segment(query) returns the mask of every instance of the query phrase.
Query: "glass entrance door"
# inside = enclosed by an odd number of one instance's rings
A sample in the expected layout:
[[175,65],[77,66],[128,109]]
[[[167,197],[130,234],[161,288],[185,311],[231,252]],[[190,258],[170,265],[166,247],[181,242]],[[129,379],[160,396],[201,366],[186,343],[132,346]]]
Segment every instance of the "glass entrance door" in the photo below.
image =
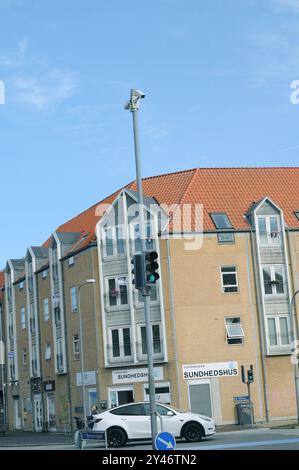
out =
[[109,389],[109,407],[114,407],[133,402],[134,401],[133,388],[134,387],[120,387],[118,388],[113,388]]
[[56,413],[55,398],[53,393],[48,393],[47,396],[47,410],[48,430],[50,431],[56,431]]
[[37,432],[41,432],[43,428],[43,413],[42,406],[41,395],[37,394],[39,395],[34,395],[34,415],[35,431]]

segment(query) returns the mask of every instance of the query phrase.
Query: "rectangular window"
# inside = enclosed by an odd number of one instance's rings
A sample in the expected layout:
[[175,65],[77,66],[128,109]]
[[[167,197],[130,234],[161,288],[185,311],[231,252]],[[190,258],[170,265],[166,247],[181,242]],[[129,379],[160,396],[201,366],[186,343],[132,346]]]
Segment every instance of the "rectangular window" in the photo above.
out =
[[264,291],[265,295],[283,295],[285,292],[284,269],[284,266],[276,265],[274,266],[267,266],[263,267],[263,273]]
[[48,321],[49,319],[49,300],[48,298],[44,298],[43,301],[44,320],[44,321]]
[[48,269],[47,269],[43,271],[42,272],[42,279],[46,279],[48,276]]
[[52,259],[53,277],[54,282],[57,278],[58,280],[58,256],[57,249],[54,249],[52,252]]
[[60,326],[61,324],[61,314],[60,307],[56,307],[54,310],[55,322],[56,327]]
[[37,365],[37,349],[35,345],[33,345],[32,348],[32,373],[35,377],[36,376],[38,372]]
[[294,211],[294,213],[297,219],[299,220],[299,211]]
[[60,338],[58,339],[57,340],[57,368],[58,372],[62,372],[64,369],[63,359],[62,344],[62,339]]
[[123,255],[125,252],[125,246],[124,227],[120,225],[115,227],[107,227],[104,229],[105,233],[105,254],[108,258],[110,256]]
[[20,311],[21,328],[21,329],[25,329],[26,327],[26,316],[25,307],[23,306],[21,306]]
[[52,350],[51,345],[50,343],[46,343],[45,350],[45,359],[47,363],[50,363],[51,361],[51,356]]
[[235,242],[235,236],[233,232],[221,232],[217,234],[218,239],[218,243],[221,244],[234,244]]
[[75,360],[78,360],[80,357],[80,344],[79,335],[77,334],[75,335],[73,335],[73,355]]
[[28,357],[27,350],[25,347],[22,352],[22,363],[23,367],[26,367],[27,365],[27,359]]
[[24,288],[24,281],[21,281],[19,284],[19,290],[23,290]]
[[115,329],[111,331],[112,339],[112,353],[113,357],[120,357],[120,347],[119,330],[117,329]]
[[259,238],[261,246],[267,246],[280,245],[281,241],[281,234],[279,218],[278,216],[258,216],[258,230]]
[[268,317],[267,319],[268,327],[268,331],[269,347],[278,347],[289,346],[290,342],[289,324],[289,320],[288,316],[282,316],[276,315],[278,316]]
[[29,263],[28,268],[28,286],[30,293],[33,289],[33,270],[32,263]]
[[243,344],[244,340],[244,335],[243,326],[242,326],[240,317],[230,317],[225,319],[226,332],[226,336],[227,344],[231,345],[238,344]]
[[35,319],[34,304],[30,304],[30,330],[33,335],[36,331],[36,323]]
[[115,278],[111,278],[107,280],[108,290],[108,296],[107,294],[108,302],[108,307],[121,306],[128,305],[128,300],[127,281],[127,277],[122,276]]
[[226,267],[221,267],[222,285],[222,289],[224,293],[235,293],[239,291],[238,285],[237,268],[234,266],[230,266]]
[[124,328],[116,328],[110,330],[111,340],[111,344],[112,358],[116,358],[123,359],[127,358],[132,357],[130,327]]
[[68,258],[68,265],[69,267],[74,266],[75,261],[74,260],[74,256],[70,256],[72,257]]
[[70,288],[71,306],[71,310],[72,312],[76,312],[77,310],[77,291],[76,287],[72,287]]
[[[153,351],[154,356],[161,356],[162,352],[161,335],[160,324],[154,324],[153,323],[152,328]],[[147,354],[146,330],[146,326],[140,326],[140,341],[141,355],[143,356]]]
[[[138,223],[137,224],[135,223],[130,225],[130,234],[131,238],[134,243],[134,245],[133,249],[135,253],[140,253],[141,251],[141,246],[140,227]],[[150,220],[148,220],[145,224],[145,235],[146,251],[152,251],[154,248],[154,243],[152,233],[153,229],[152,228],[152,224]]]
[[232,229],[233,227],[226,213],[210,213],[210,216],[217,230],[218,229]]

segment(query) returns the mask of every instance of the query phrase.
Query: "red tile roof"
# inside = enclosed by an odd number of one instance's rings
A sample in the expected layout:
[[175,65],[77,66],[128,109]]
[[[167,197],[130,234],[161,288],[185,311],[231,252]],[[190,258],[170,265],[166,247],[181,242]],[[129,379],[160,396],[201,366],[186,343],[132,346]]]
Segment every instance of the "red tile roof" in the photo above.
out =
[[[271,167],[247,168],[199,168],[173,173],[150,177],[143,179],[143,191],[146,196],[156,198],[160,204],[203,204],[204,214],[204,230],[216,230],[208,213],[214,212],[226,212],[234,228],[242,230],[250,228],[244,216],[251,204],[259,201],[265,197],[269,197],[283,210],[287,226],[299,229],[299,222],[294,213],[295,210],[299,210],[299,167]],[[81,249],[95,239],[95,227],[100,217],[95,211],[100,204],[111,204],[121,190],[119,190],[59,227],[57,232],[85,232],[89,236],[79,245]],[[127,184],[126,188],[136,191],[136,181]]]

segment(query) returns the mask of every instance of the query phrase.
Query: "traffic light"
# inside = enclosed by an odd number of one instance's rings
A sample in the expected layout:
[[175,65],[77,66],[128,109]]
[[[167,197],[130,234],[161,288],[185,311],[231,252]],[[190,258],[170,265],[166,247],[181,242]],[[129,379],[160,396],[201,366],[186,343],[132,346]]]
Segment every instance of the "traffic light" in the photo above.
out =
[[145,286],[145,269],[144,254],[135,254],[131,260],[132,266],[133,264],[132,275],[135,277],[131,280],[137,290],[142,290]]
[[247,377],[248,383],[250,383],[254,382],[254,379],[253,366],[251,365],[247,372]]
[[158,255],[157,252],[153,251],[145,254],[145,274],[146,284],[149,285],[155,284],[156,282],[160,277],[158,273],[156,271],[158,270],[159,266],[159,265],[156,260],[158,259]]

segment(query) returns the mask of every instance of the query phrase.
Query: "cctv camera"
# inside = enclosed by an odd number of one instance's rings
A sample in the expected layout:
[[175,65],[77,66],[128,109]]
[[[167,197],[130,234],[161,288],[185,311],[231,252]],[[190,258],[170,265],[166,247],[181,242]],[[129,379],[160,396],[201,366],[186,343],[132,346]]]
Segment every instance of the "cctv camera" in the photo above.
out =
[[139,90],[133,89],[131,91],[132,96],[133,95],[134,95],[139,98],[145,98],[146,94]]

